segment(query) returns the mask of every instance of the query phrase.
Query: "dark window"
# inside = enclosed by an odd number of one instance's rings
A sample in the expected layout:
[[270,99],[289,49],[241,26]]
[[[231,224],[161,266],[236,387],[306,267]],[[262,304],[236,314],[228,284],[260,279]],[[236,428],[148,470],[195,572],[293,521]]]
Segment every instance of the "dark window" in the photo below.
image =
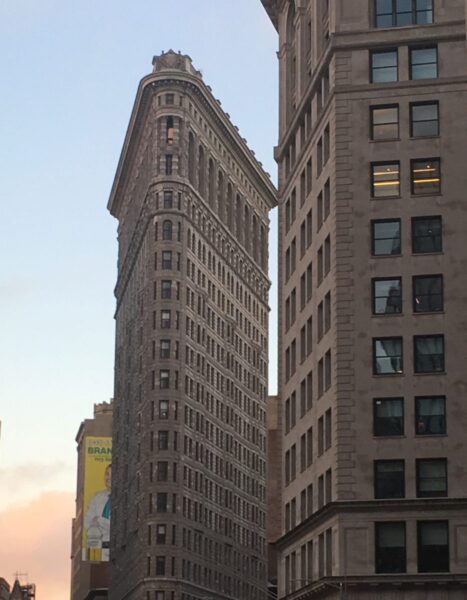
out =
[[372,195],[374,198],[397,197],[400,195],[400,165],[398,161],[396,162],[386,163],[372,163],[371,167],[372,187]]
[[442,222],[440,216],[432,216],[430,217],[417,217],[412,219],[412,253],[434,253],[442,251]]
[[387,140],[399,138],[399,112],[398,105],[391,105],[389,106],[377,106],[371,107],[371,138],[374,140]]
[[170,328],[171,326],[171,311],[169,310],[162,310],[161,313],[161,328]]
[[158,434],[158,448],[161,450],[168,450],[169,431],[159,431]]
[[161,283],[161,298],[164,299],[170,299],[171,297],[171,292],[172,284],[171,280],[162,280]]
[[439,106],[438,102],[425,102],[423,103],[412,103],[410,106],[410,119],[411,137],[424,137],[439,136]]
[[445,368],[444,351],[444,335],[425,335],[423,336],[414,336],[414,368],[416,373],[426,373],[443,372]]
[[422,573],[437,572],[449,572],[449,534],[448,521],[423,521],[417,523],[418,553],[418,572]]
[[172,267],[172,252],[170,251],[163,251],[162,254],[162,268],[165,269],[171,269]]
[[163,208],[167,209],[171,209],[173,205],[173,192],[171,191],[164,191],[163,196]]
[[164,220],[163,225],[162,232],[162,236],[163,240],[172,240],[172,222],[169,220]]
[[393,82],[398,81],[398,55],[397,50],[386,50],[382,51],[372,52],[370,56],[371,58],[371,82]]
[[174,120],[172,116],[168,116],[166,119],[166,142],[168,145],[172,145],[174,140]]
[[168,389],[170,386],[170,371],[168,370],[160,370],[160,389]]
[[375,524],[375,545],[376,549],[375,566],[376,573],[401,573],[406,572],[406,534],[404,522],[381,522]]
[[383,278],[373,279],[373,314],[393,314],[402,312],[402,288],[401,277],[395,278]]
[[447,496],[447,462],[445,458],[439,458],[437,459],[420,459],[416,461],[417,489],[417,497],[443,497]]
[[429,24],[433,23],[433,0],[376,0],[375,5],[375,27],[382,28],[408,26],[415,24]]
[[376,499],[393,498],[405,498],[405,475],[404,460],[379,460],[374,462],[374,491]]
[[416,420],[415,426],[417,435],[440,435],[446,433],[446,400],[444,396],[432,396],[428,397],[419,397],[415,398]]
[[168,175],[172,175],[172,155],[166,155],[165,158],[165,174]]
[[395,220],[388,220],[372,221],[372,256],[382,256],[399,255],[401,252],[401,223],[399,218]]
[[415,80],[434,78],[438,78],[438,70],[437,47],[430,47],[428,48],[416,48],[410,49],[410,79]]
[[165,574],[165,557],[163,556],[157,556],[156,559],[156,570],[155,574],[159,576],[164,576]]
[[170,358],[170,352],[171,344],[170,340],[165,340],[165,339],[160,341],[160,358],[162,359],[166,359]]
[[173,105],[174,103],[174,94],[170,93],[167,93],[165,96],[165,103],[168,105]]
[[376,398],[374,401],[374,436],[399,436],[404,434],[404,403],[403,398]]
[[443,275],[424,275],[413,277],[413,306],[414,312],[435,312],[443,310]]
[[402,337],[390,337],[386,338],[373,338],[373,369],[374,374],[397,374],[403,372],[403,360]]
[[157,466],[157,481],[167,481],[168,479],[168,462],[166,461],[158,461]]
[[157,512],[167,512],[167,505],[168,497],[167,493],[157,493],[156,500],[156,508]]
[[441,189],[440,160],[437,158],[433,159],[417,159],[411,161],[411,176],[412,194],[417,195],[430,195],[439,194]]
[[166,542],[166,525],[164,524],[157,524],[156,527],[156,543],[159,544],[165,544]]

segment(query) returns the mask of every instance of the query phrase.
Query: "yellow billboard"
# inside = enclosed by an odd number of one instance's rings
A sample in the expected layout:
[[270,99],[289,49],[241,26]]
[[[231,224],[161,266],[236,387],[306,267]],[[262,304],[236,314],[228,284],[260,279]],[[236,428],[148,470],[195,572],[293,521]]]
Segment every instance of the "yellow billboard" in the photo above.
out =
[[85,447],[84,470],[83,526],[83,536],[82,557],[83,561],[109,561],[109,545],[111,501],[110,495],[112,451],[112,437],[100,437],[86,436],[84,441]]

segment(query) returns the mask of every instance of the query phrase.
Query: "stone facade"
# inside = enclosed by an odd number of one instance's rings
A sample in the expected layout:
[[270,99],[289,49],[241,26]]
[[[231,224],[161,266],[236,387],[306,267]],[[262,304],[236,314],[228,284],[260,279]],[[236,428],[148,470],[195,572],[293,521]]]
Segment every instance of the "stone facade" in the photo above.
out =
[[467,596],[467,486],[464,463],[467,416],[464,399],[467,386],[464,364],[467,290],[464,284],[466,210],[463,198],[467,182],[464,158],[467,148],[465,109],[467,102],[466,8],[463,0],[397,3],[364,0],[294,1],[262,1],[279,33],[280,109],[278,148],[280,229],[279,322],[280,357],[279,374],[284,477],[282,537],[279,541],[279,598],[458,599]]
[[265,516],[268,288],[267,258],[268,212],[276,204],[275,188],[188,57],[171,51],[154,59],[154,71],[140,83],[108,207],[118,221],[119,256],[117,285],[112,533],[110,599],[180,600],[263,599],[266,595],[267,566]]

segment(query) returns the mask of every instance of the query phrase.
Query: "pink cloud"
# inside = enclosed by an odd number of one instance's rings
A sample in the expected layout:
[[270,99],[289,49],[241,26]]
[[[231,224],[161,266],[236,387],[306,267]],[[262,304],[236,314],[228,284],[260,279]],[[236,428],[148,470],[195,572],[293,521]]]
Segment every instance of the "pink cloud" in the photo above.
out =
[[71,521],[74,511],[74,494],[70,492],[49,491],[42,494],[32,500],[27,504],[10,507],[0,512],[0,560],[1,570],[0,574],[12,585],[13,574],[17,571],[27,573],[29,581],[36,584],[36,600],[63,600],[70,595],[70,555]]

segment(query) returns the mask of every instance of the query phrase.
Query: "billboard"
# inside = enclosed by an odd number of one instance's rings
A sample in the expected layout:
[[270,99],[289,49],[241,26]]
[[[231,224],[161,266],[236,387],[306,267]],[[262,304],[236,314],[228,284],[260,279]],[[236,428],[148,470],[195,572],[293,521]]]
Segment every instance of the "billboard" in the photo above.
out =
[[112,437],[102,437],[86,436],[84,442],[85,446],[84,465],[83,522],[82,561],[109,561],[109,554],[110,515],[111,507],[110,489],[111,483]]

